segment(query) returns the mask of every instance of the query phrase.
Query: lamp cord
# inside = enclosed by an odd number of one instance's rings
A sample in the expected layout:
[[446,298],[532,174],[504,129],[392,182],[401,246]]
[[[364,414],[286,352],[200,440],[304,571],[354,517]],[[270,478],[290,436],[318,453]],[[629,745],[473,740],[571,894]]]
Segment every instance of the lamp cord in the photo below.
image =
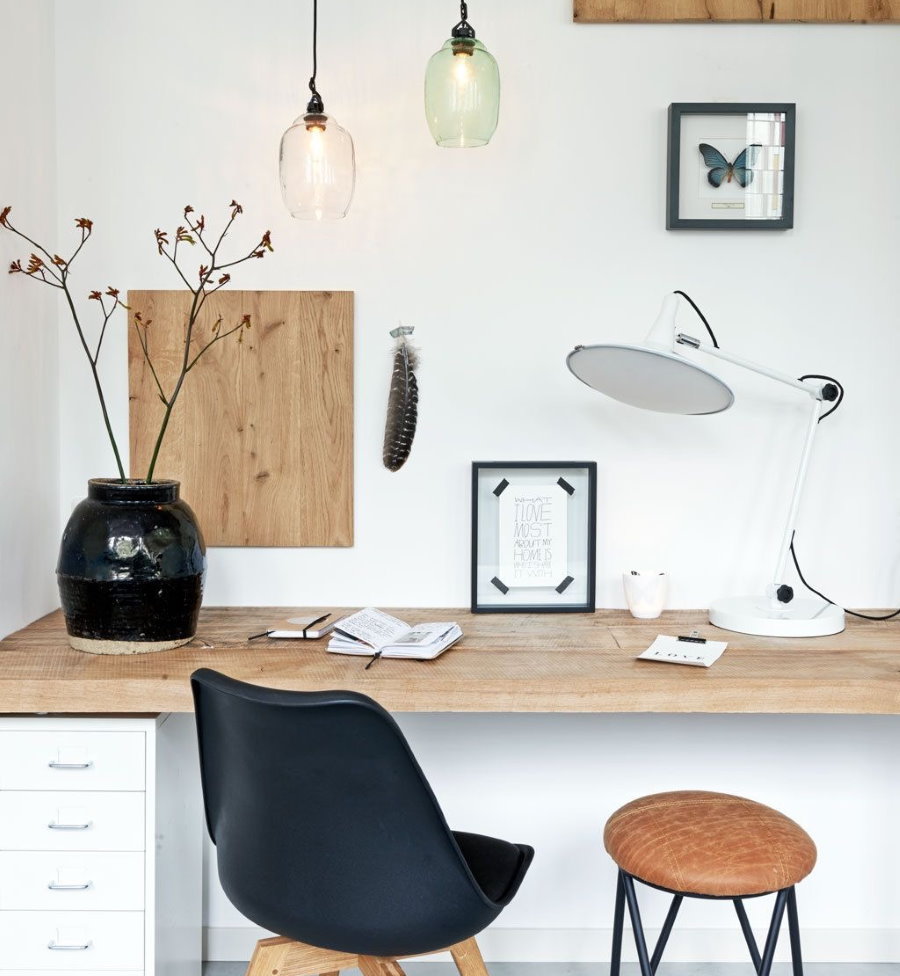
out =
[[313,55],[313,67],[312,74],[309,80],[309,89],[312,97],[310,101],[311,109],[322,113],[323,109],[321,96],[316,87],[317,65],[317,12],[318,0],[313,0],[313,43],[312,47]]
[[[797,379],[801,382],[810,379],[816,379],[833,384],[837,389],[837,394],[831,407],[820,416],[818,422],[833,414],[842,403],[845,391],[843,385],[833,377],[822,374],[805,374]],[[798,576],[805,588],[830,604],[839,605],[820,591],[816,589],[806,580],[800,566],[794,543],[795,531],[791,536],[790,553]],[[683,291],[677,289],[674,293],[680,295],[689,303],[703,323],[712,341],[714,348],[720,348],[715,335],[707,319],[695,302]],[[841,607],[844,612],[858,618],[874,621],[885,621],[900,616],[900,609],[884,615],[868,615]]]
[[677,290],[673,293],[681,296],[689,303],[703,323],[710,337],[714,348],[720,348],[715,335],[708,321],[703,313],[691,297],[681,290]]
[[[808,590],[830,604],[837,605],[834,601],[810,584],[806,579],[801,569],[794,542],[795,531],[791,536],[790,553],[799,579]],[[838,395],[830,409],[820,416],[819,422],[834,413],[840,405],[844,396],[844,389],[841,383],[832,377],[820,374],[807,374],[798,378],[802,381],[808,379],[818,379],[835,384],[838,389]],[[858,618],[873,621],[885,621],[900,616],[900,609],[884,615],[871,615],[858,612],[841,607],[844,612]]]

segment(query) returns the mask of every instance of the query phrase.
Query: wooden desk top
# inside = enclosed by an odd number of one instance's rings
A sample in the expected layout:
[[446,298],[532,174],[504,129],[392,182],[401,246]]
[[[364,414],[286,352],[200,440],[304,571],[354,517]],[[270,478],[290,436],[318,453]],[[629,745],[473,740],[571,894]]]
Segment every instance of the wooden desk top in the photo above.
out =
[[[408,622],[457,619],[465,638],[434,662],[380,660],[366,672],[366,658],[329,654],[321,641],[246,641],[247,636],[303,609],[211,608],[202,611],[196,641],[176,650],[136,656],[96,656],[69,649],[60,612],[52,613],[0,642],[0,713],[90,713],[177,712],[192,710],[188,676],[203,665],[244,680],[285,689],[318,690],[341,688],[367,693],[392,711],[533,712],[679,712],[900,714],[900,623],[850,620],[846,632],[832,637],[803,639],[762,638],[721,631],[708,624],[704,611],[671,611],[655,621],[635,621],[626,611],[610,610],[587,614],[507,614],[473,615],[464,610],[424,609],[391,611]],[[673,666],[633,660],[659,633],[684,634],[696,626],[701,635],[729,641],[725,655],[710,669]]]

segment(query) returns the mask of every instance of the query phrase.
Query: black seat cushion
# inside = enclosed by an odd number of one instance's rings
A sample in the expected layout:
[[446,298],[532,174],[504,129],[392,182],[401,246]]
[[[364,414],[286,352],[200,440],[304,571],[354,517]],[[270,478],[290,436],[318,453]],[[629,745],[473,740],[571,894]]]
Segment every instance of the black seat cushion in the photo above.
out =
[[516,893],[533,858],[534,850],[530,846],[511,843],[491,837],[472,833],[453,831],[454,837],[475,879],[486,896],[498,905],[506,905]]

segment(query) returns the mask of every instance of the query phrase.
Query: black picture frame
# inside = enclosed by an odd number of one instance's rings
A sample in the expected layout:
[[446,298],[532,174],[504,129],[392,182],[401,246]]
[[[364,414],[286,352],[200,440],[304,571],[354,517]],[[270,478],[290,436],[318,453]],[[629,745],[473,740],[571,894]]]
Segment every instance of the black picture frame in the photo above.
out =
[[[471,611],[478,613],[594,612],[596,597],[596,543],[597,463],[592,461],[477,461],[472,463],[471,588]],[[560,486],[566,501],[566,561],[564,575],[557,586],[507,585],[497,577],[500,558],[500,498],[507,487],[527,490],[529,485],[544,484],[549,481],[552,487]]]
[[[703,230],[785,230],[793,227],[796,120],[796,103],[672,103],[668,110],[666,230],[696,229]],[[755,124],[753,119],[748,119],[748,125],[769,123],[781,130],[781,142],[766,146],[770,159],[779,159],[779,149],[782,163],[779,169],[768,171],[780,186],[780,193],[759,193],[760,202],[764,199],[771,201],[776,195],[781,197],[780,217],[744,217],[740,219],[692,217],[682,216],[681,177],[685,162],[682,158],[682,130],[685,117],[728,115],[760,117]]]

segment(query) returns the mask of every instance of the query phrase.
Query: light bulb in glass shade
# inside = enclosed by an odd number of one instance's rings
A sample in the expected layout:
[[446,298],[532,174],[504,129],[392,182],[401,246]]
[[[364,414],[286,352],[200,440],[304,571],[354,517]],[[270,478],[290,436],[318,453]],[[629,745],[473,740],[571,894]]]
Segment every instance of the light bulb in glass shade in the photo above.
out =
[[425,82],[425,109],[430,132],[439,146],[450,148],[466,148],[486,145],[496,129],[499,113],[500,80],[497,62],[481,42],[472,37],[451,37],[432,57],[427,66]]
[[294,218],[318,220],[343,218],[349,210],[355,186],[355,156],[352,138],[331,116],[316,112],[309,112],[295,120],[282,138],[279,159],[281,188],[285,206]]

